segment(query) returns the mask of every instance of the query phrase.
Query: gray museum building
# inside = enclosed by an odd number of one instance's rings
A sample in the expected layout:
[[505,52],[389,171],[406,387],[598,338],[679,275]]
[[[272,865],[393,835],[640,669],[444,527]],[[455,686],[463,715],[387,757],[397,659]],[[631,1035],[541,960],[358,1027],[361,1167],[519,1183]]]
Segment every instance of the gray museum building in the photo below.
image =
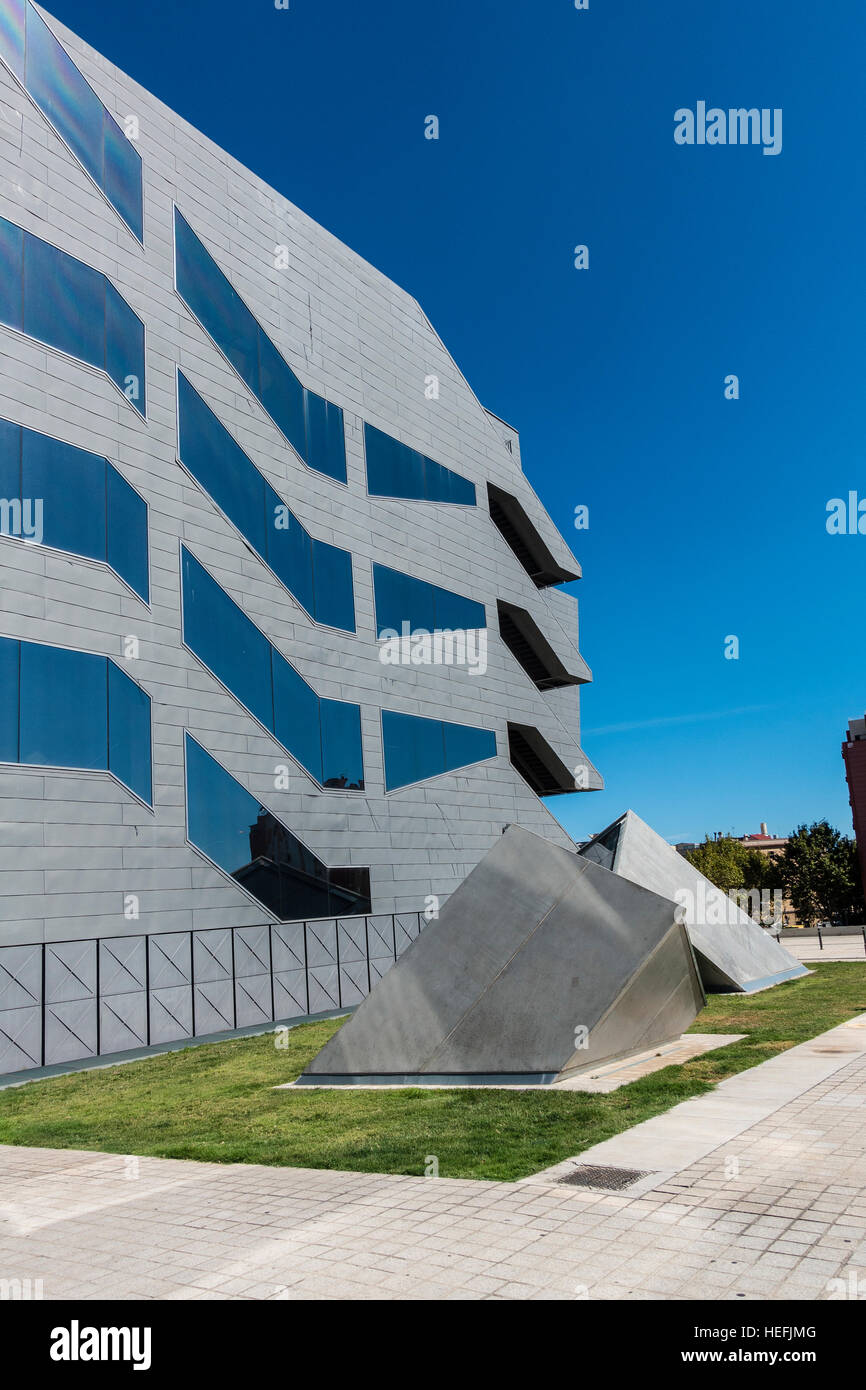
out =
[[579,652],[576,599],[559,587],[581,571],[522,471],[518,434],[478,402],[417,302],[28,0],[0,0],[0,864],[0,1076],[340,1011],[358,1004],[513,823],[568,850],[575,847],[540,798],[602,786],[579,744],[579,688],[591,675]]

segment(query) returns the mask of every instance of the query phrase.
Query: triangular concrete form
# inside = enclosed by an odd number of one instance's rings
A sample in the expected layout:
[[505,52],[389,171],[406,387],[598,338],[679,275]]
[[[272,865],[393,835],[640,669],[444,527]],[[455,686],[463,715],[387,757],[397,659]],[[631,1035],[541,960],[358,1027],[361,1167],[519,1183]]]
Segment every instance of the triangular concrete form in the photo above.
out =
[[705,990],[751,992],[807,974],[808,970],[753,919],[724,894],[630,809],[585,846],[580,854],[632,882],[664,896],[680,906],[701,971]]
[[298,1079],[300,1084],[550,1083],[567,1073],[678,1038],[705,1003],[697,967],[685,928],[676,922],[674,904],[524,829],[511,825],[446,903],[437,921],[432,921]]

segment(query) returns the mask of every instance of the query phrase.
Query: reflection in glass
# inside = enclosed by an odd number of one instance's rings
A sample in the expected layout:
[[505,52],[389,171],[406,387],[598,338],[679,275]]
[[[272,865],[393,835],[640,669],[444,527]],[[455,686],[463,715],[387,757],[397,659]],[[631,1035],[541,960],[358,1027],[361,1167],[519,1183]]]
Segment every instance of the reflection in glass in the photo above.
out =
[[106,660],[87,653],[25,643],[21,643],[20,759],[22,763],[98,770],[107,768],[107,677]]
[[143,417],[146,411],[144,326],[105,276],[52,245],[0,218],[0,321],[107,373]]
[[484,605],[427,582],[379,564],[373,564],[377,634],[381,637],[385,629],[401,633],[403,622],[409,623],[411,629],[430,632],[438,630],[467,630],[487,627]]
[[324,786],[352,790],[362,789],[364,784],[361,739],[360,708],[355,704],[323,698],[320,702],[321,714],[323,770],[322,781]]
[[27,16],[25,81],[29,93],[95,181],[101,185],[103,172],[103,106],[96,94],[35,10],[28,3]]
[[312,538],[182,373],[178,371],[178,457],[182,463],[269,566],[300,605],[316,622],[353,632],[355,628],[353,577],[350,552]]
[[24,233],[23,330],[30,335],[90,364],[105,367],[105,278],[90,267],[46,242]]
[[125,785],[134,789],[147,804],[152,804],[152,783],[150,727],[151,709],[149,696],[113,663],[108,661],[108,768]]
[[0,761],[59,768],[110,771],[145,802],[152,806],[151,751],[151,698],[114,663],[104,656],[0,637]]
[[0,638],[0,761],[15,763],[19,761],[18,735],[19,715],[19,642],[6,638]]
[[[147,504],[105,458],[0,418],[0,499],[19,499],[24,517],[41,520],[41,531],[28,539],[85,558],[108,563],[146,603],[148,596],[148,555]],[[27,535],[24,529],[9,534]]]
[[470,726],[382,710],[382,724],[386,790],[391,790],[481,761],[496,755],[495,731]]
[[107,463],[107,539],[106,558],[109,565],[147,602],[149,592],[147,507],[142,497],[111,465]]
[[105,370],[110,378],[143,415],[145,407],[145,337],[143,324],[107,278],[105,284]]
[[24,234],[21,228],[0,217],[0,321],[12,328],[21,330],[22,324],[23,266],[23,244]]
[[371,912],[369,868],[328,868],[279,820],[229,774],[187,732],[186,737],[186,769],[187,831],[190,842],[259,900],[272,916],[285,921]]
[[182,550],[183,638],[187,646],[264,726],[319,784],[352,791],[364,789],[359,706],[320,698],[184,546]]
[[347,482],[343,411],[302,386],[278,350],[177,208],[175,208],[175,280],[178,293],[307,465],[336,481]]
[[189,552],[182,549],[183,564],[183,639],[196,655],[254,716],[269,729],[273,729],[273,699],[271,673],[271,646],[261,632]]
[[422,500],[469,505],[476,505],[475,485],[471,481],[433,461],[365,422],[365,444],[368,494],[372,495],[397,497],[410,500]]
[[106,460],[31,430],[22,429],[23,447],[22,498],[43,499],[43,525],[42,540],[45,545],[97,560],[106,560]]
[[94,181],[99,186],[138,240],[142,241],[142,168],[141,157],[29,0],[2,0],[0,7],[0,58],[23,86]]

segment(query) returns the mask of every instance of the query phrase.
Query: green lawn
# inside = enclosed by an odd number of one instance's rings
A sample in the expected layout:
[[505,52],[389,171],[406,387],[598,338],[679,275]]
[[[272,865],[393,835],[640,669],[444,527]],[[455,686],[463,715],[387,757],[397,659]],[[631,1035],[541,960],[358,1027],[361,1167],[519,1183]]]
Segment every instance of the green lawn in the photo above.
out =
[[0,1143],[206,1160],[421,1175],[429,1154],[438,1157],[440,1176],[509,1180],[532,1174],[708,1089],[724,1077],[745,1069],[866,1010],[866,961],[819,964],[813,974],[749,998],[738,995],[713,995],[692,1031],[746,1033],[742,1041],[680,1066],[671,1066],[606,1096],[544,1091],[425,1090],[387,1091],[275,1091],[272,1087],[294,1079],[340,1023],[330,1020],[292,1029],[288,1050],[277,1050],[273,1034],[192,1048],[121,1066],[58,1077],[0,1092]]

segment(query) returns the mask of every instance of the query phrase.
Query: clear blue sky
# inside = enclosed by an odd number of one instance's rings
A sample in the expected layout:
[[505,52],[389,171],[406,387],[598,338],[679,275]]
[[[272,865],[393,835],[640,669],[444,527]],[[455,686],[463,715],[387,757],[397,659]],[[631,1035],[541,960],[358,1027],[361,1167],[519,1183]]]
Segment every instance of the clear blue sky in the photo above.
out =
[[[583,692],[583,746],[607,779],[605,792],[553,799],[549,805],[577,838],[600,829],[629,805],[672,841],[717,830],[788,832],[796,822],[824,817],[852,833],[840,748],[847,720],[866,708],[865,536],[828,536],[826,502],[856,489],[864,498],[864,325],[866,294],[863,76],[866,18],[862,0],[591,1],[586,13],[561,0],[293,0],[287,13],[266,0],[154,0],[132,7],[101,0],[51,0],[47,9],[419,299],[483,403],[519,428],[526,472],[582,561],[580,640],[596,681]],[[783,108],[783,149],[776,158],[750,147],[679,147],[673,142],[674,110],[709,105]],[[571,517],[578,503],[590,506],[590,531],[574,532]],[[576,243],[590,246],[590,270],[572,268]],[[440,141],[423,139],[424,116],[440,116]],[[739,374],[741,399],[723,399],[726,374]],[[723,659],[727,634],[740,638],[740,660]]]

